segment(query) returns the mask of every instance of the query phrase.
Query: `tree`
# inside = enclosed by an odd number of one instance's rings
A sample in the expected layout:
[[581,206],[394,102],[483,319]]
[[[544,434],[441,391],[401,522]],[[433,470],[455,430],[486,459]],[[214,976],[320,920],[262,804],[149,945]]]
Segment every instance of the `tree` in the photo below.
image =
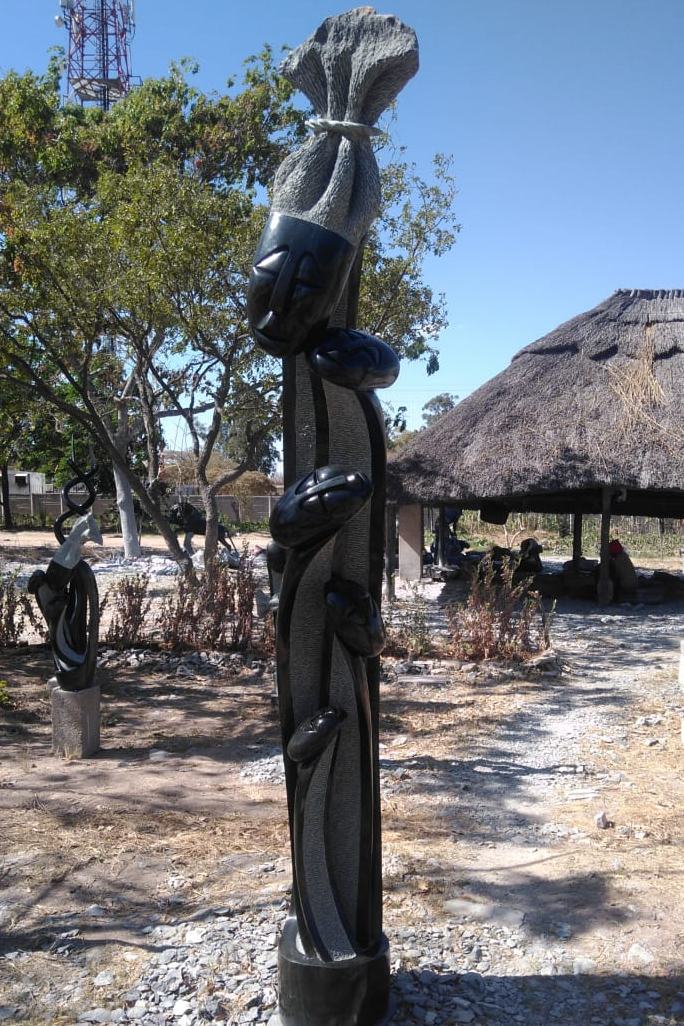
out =
[[425,427],[429,427],[455,406],[458,401],[458,396],[451,393],[442,393],[433,397],[424,404],[422,408],[422,417]]
[[[267,426],[255,422],[255,411],[275,392],[278,368],[252,346],[244,317],[244,283],[260,225],[254,189],[271,178],[290,138],[297,136],[303,117],[288,105],[289,87],[274,74],[269,51],[249,65],[242,94],[211,99],[192,90],[177,67],[166,80],[151,80],[106,114],[59,107],[50,80],[10,73],[0,84],[0,177],[2,181],[0,327],[5,363],[0,378],[40,398],[84,426],[106,451],[120,480],[135,492],[146,514],[156,523],[179,563],[187,560],[165,518],[159,473],[162,417],[172,414],[184,418],[192,441],[197,481],[207,508],[208,542],[216,542],[217,522],[210,506],[222,482],[209,483],[206,470],[227,402],[245,423],[246,459],[227,475],[236,477],[247,465]],[[141,429],[148,445],[145,476],[135,472],[126,456],[130,438]],[[72,401],[62,391],[65,382],[76,398]]]
[[248,425],[240,421],[236,421],[232,414],[228,417],[224,417],[216,444],[216,449],[232,466],[247,464],[247,473],[256,472],[267,476],[273,473],[280,457],[280,453],[277,443],[280,425],[280,419],[277,412],[268,419],[275,425],[272,434],[261,434],[258,441],[252,440],[247,435]]
[[406,360],[425,360],[428,375],[439,369],[436,341],[447,324],[446,300],[443,294],[435,295],[423,278],[426,258],[443,256],[455,243],[459,225],[454,221],[453,207],[456,191],[450,158],[440,154],[434,156],[432,181],[428,182],[420,176],[415,164],[403,160],[403,149],[390,152],[390,160],[381,168],[382,212],[371,228],[365,249],[359,301],[358,323],[360,328],[384,339]]
[[[280,366],[252,343],[245,316],[245,291],[251,260],[265,217],[257,189],[268,185],[287,151],[303,136],[305,115],[292,105],[292,89],[275,71],[270,49],[248,62],[242,85],[225,96],[202,96],[187,83],[192,66],[174,67],[166,79],[150,79],[109,111],[60,106],[53,76],[7,74],[0,84],[0,388],[10,384],[81,427],[112,463],[122,519],[132,510],[132,493],[163,535],[172,555],[189,571],[190,565],[165,517],[162,452],[164,419],[172,416],[183,423],[207,520],[206,553],[216,552],[218,521],[216,494],[251,468],[265,465],[280,431]],[[446,320],[445,303],[421,280],[426,257],[443,253],[456,238],[451,209],[455,189],[446,158],[435,158],[434,183],[426,184],[412,167],[395,154],[383,173],[384,213],[368,239],[359,310],[359,327],[386,338],[407,359],[425,358],[429,371],[437,367],[435,341]],[[235,463],[216,479],[208,471],[216,443],[228,446]],[[131,462],[131,447],[137,438],[145,440],[144,464]]]
[[13,520],[10,502],[9,479],[9,467],[11,462],[16,459],[18,445],[23,432],[26,428],[25,407],[25,400],[23,394],[18,390],[8,386],[4,391],[0,408],[0,502],[2,509],[3,525],[5,529],[13,529]]

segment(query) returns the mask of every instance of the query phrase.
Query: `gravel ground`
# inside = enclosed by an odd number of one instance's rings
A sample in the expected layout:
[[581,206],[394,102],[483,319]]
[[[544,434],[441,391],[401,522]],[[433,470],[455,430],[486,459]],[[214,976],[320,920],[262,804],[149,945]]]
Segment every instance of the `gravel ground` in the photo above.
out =
[[[581,940],[571,900],[551,904],[533,890],[522,897],[520,867],[594,844],[591,817],[578,824],[563,811],[581,801],[609,816],[615,787],[631,783],[616,779],[609,762],[589,772],[586,759],[624,744],[630,730],[647,746],[662,744],[663,716],[634,717],[648,699],[678,720],[684,710],[677,680],[680,638],[684,638],[684,611],[679,607],[614,607],[604,613],[585,603],[559,605],[553,628],[554,651],[538,660],[532,671],[541,689],[496,736],[474,735],[468,760],[428,760],[408,737],[396,736],[380,750],[383,804],[433,795],[433,815],[448,820],[455,805],[466,803],[472,826],[459,879],[446,873],[440,848],[416,854],[430,870],[439,897],[430,892],[430,874],[423,871],[417,888],[396,885],[412,877],[411,859],[393,843],[385,846],[386,924],[392,958],[392,1026],[475,1024],[479,1026],[590,1026],[673,1026],[684,1023],[684,987],[681,950],[656,951],[653,935],[635,929],[625,908],[623,933],[603,933],[596,927]],[[127,990],[99,1006],[79,998],[88,983],[110,995],[114,972],[100,966],[96,974],[68,931],[57,951],[74,966],[67,993],[53,996],[81,1010],[61,1025],[140,1022],[144,1026],[233,1026],[277,1022],[277,943],[288,902],[289,860],[280,855],[249,867],[252,880],[242,900],[201,909],[143,927],[150,956],[139,965]],[[434,688],[456,671],[481,683],[506,680],[511,671],[506,665],[390,664],[386,676],[395,692]],[[30,1022],[30,1011],[13,1003],[8,980],[20,976],[24,952],[7,952],[0,964],[0,1022]],[[275,749],[242,769],[244,779],[279,782],[283,771]],[[673,938],[679,928],[680,904],[674,904]],[[427,585],[427,598],[437,599],[441,585]],[[489,888],[472,886],[481,872]],[[102,917],[105,910],[93,905],[88,914]]]

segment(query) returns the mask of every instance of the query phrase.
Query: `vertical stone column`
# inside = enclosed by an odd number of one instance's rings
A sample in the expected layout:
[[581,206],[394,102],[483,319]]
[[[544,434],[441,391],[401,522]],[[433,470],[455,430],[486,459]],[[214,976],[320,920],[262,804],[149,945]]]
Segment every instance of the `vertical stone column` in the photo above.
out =
[[272,209],[255,255],[248,295],[248,314],[255,340],[270,354],[284,359],[284,494],[271,515],[271,534],[285,554],[276,614],[277,676],[293,867],[293,899],[279,947],[279,1022],[284,1026],[373,1026],[386,1016],[389,997],[389,944],[383,933],[378,752],[379,656],[385,641],[380,611],[384,546],[386,452],[383,413],[374,390],[394,383],[400,362],[387,343],[355,329],[358,278],[365,236],[380,207],[380,180],[371,142],[375,121],[417,69],[416,35],[397,19],[363,7],[329,19],[282,63],[281,72],[307,95],[317,115],[309,124],[314,134],[280,166],[274,185]]

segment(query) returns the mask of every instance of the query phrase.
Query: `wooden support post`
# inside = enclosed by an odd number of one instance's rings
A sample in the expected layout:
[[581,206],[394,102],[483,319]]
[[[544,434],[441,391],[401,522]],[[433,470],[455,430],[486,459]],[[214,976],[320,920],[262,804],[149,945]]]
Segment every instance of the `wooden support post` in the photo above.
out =
[[446,540],[447,526],[445,510],[445,504],[440,503],[438,513],[438,529],[437,564],[442,568],[446,563]]
[[600,605],[608,605],[613,598],[614,588],[610,575],[610,560],[609,549],[611,514],[611,491],[610,487],[603,487],[602,492],[602,509],[600,543],[600,560],[599,577],[597,589],[597,600]]
[[397,510],[396,505],[387,503],[385,514],[386,519],[385,528],[385,596],[390,603],[395,600],[395,582],[397,538]]
[[579,568],[579,561],[582,555],[582,529],[583,525],[582,518],[582,511],[578,509],[574,512],[573,519],[573,541],[572,558],[573,570],[577,571]]

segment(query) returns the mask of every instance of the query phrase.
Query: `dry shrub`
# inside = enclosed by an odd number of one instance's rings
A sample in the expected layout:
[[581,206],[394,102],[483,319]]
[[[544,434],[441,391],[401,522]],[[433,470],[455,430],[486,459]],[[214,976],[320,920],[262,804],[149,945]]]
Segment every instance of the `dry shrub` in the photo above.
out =
[[271,658],[275,656],[276,652],[276,639],[275,620],[273,615],[269,614],[259,620],[260,628],[253,641],[253,650],[258,656],[266,658]]
[[386,635],[385,655],[411,659],[429,655],[433,648],[433,641],[429,627],[425,600],[416,584],[409,586],[409,597],[405,603],[388,603],[384,611],[384,623]]
[[40,623],[27,596],[22,593],[16,585],[18,574],[16,573],[0,574],[0,647],[14,647],[20,644],[27,622],[35,629],[40,629]]
[[446,607],[451,636],[452,653],[455,658],[473,660],[497,658],[517,661],[549,647],[549,614],[544,611],[540,594],[531,590],[531,578],[514,581],[515,562],[507,559],[498,573],[492,565],[483,565],[480,573],[475,576],[468,599],[462,604],[452,604]]
[[101,612],[107,605],[113,605],[114,609],[110,624],[104,641],[121,649],[130,645],[143,644],[149,640],[150,625],[148,621],[148,616],[151,606],[151,601],[148,597],[149,579],[147,574],[142,573],[122,578],[109,590],[101,605]]
[[208,563],[201,578],[180,577],[177,592],[166,600],[157,619],[157,625],[160,630],[163,644],[171,648],[206,649],[217,651],[244,651],[250,649],[254,630],[254,598],[256,585],[245,547],[238,568],[233,570],[219,558]]

